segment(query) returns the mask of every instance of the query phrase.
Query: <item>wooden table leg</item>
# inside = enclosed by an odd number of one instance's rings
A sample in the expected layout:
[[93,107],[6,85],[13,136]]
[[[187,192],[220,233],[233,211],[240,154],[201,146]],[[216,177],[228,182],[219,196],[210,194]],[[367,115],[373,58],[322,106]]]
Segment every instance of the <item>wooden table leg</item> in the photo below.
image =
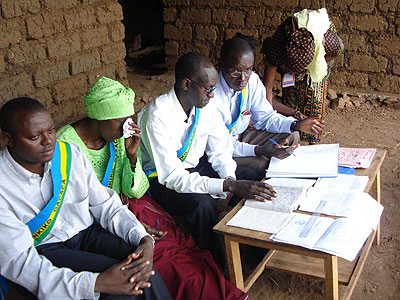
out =
[[[378,203],[381,203],[381,187],[380,173],[380,169],[378,169],[376,176],[375,184],[376,194],[376,199]],[[376,233],[375,241],[374,241],[376,245],[379,245],[380,243],[380,221],[377,226]]]
[[326,294],[326,299],[329,300],[339,300],[339,293],[338,272],[338,263],[337,256],[331,255],[327,255],[324,262],[325,272]]
[[244,291],[244,284],[242,268],[241,261],[239,245],[239,243],[232,240],[228,237],[226,236],[224,237],[226,250],[228,266],[230,278],[230,282],[235,286],[240,289]]

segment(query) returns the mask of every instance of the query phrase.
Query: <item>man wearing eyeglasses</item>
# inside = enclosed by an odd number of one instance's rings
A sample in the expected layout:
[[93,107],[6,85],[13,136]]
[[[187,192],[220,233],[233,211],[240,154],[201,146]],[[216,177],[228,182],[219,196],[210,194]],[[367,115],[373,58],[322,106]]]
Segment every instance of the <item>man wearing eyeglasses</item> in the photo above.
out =
[[[272,187],[258,181],[257,172],[250,168],[238,168],[232,157],[233,148],[229,138],[228,132],[214,104],[209,102],[214,95],[214,90],[217,83],[217,71],[209,59],[197,53],[190,53],[181,57],[175,65],[175,83],[174,87],[144,107],[138,115],[138,123],[142,132],[141,147],[142,151],[143,167],[150,181],[149,193],[167,211],[172,215],[183,216],[186,224],[200,248],[211,250],[215,260],[227,275],[226,260],[223,241],[221,236],[213,232],[213,227],[219,220],[216,198],[227,198],[227,191],[235,194],[237,198],[251,198],[261,201],[273,200],[277,195]],[[235,180],[240,179],[253,179],[251,180]]]
[[[310,117],[300,121],[292,117],[286,117],[274,111],[266,97],[266,90],[258,75],[253,72],[254,58],[253,49],[246,36],[239,35],[224,42],[221,51],[221,62],[218,77],[218,83],[214,95],[215,102],[226,126],[230,133],[232,144],[234,148],[233,156],[238,165],[250,167],[257,170],[260,175],[264,175],[269,163],[269,158],[273,156],[282,159],[288,157],[300,143],[298,131],[314,134],[321,133],[326,124],[317,117]],[[279,145],[273,144],[269,139],[276,141]],[[249,126],[251,120],[253,126]]]

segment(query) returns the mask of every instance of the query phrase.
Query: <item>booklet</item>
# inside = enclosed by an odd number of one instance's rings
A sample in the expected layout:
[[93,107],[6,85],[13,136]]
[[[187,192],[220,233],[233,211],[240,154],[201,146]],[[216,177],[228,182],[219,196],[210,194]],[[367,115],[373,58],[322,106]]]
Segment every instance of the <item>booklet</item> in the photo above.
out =
[[339,148],[339,165],[342,166],[356,168],[368,168],[370,165],[376,153],[376,148]]
[[292,155],[282,160],[272,157],[270,161],[269,167],[266,173],[266,178],[277,177],[311,178],[324,177],[336,177],[338,174],[338,166],[339,144],[318,144],[320,145],[300,146],[295,149]]
[[293,210],[297,209],[301,200],[305,198],[306,191],[316,182],[315,180],[305,179],[281,178],[275,178],[264,181],[275,187],[278,194],[277,198],[271,201],[262,202],[254,200],[246,200],[243,207],[238,212],[226,225],[250,229],[270,233],[276,233],[287,220]]
[[359,220],[350,218],[341,218],[335,219],[327,217],[319,217],[296,213],[292,213],[292,215],[285,226],[276,234],[270,238],[275,241],[292,244],[315,250],[318,250],[338,256],[350,261],[354,260],[368,237],[371,233],[372,229]]

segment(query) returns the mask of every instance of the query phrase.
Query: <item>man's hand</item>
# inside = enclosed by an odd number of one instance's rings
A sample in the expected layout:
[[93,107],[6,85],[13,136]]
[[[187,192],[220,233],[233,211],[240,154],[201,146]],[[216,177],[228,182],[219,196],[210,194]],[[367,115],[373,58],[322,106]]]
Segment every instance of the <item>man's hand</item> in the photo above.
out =
[[275,157],[282,160],[283,159],[288,157],[299,145],[300,144],[290,145],[292,146],[287,146],[288,140],[286,140],[280,143],[279,142],[279,146],[274,144],[270,142],[262,146],[256,146],[255,148],[255,152],[256,156],[260,156]]
[[[99,274],[96,280],[95,285],[95,293],[105,293],[115,295],[139,295],[143,293],[143,288],[151,287],[151,283],[142,281],[142,282],[137,281],[137,282],[131,280],[133,274],[139,270],[143,269],[151,263],[147,261],[143,261],[134,267],[128,268],[125,267],[132,265],[134,259],[130,256],[123,261],[112,266],[105,271]],[[152,275],[154,275],[154,271],[153,270],[148,274],[146,274],[148,279]]]
[[155,241],[157,241],[163,238],[168,232],[166,231],[162,231],[150,226],[147,224],[141,221],[141,223],[148,233],[153,237]]
[[326,121],[322,120],[320,116],[316,117],[308,117],[304,120],[300,121],[296,124],[296,130],[302,131],[302,132],[315,135],[320,134],[321,134],[323,130],[325,127],[325,122]]
[[237,195],[242,198],[251,199],[257,200],[263,202],[274,199],[278,196],[274,187],[266,183],[256,181],[246,180],[242,180],[226,179],[223,183],[223,190],[231,192]]
[[132,166],[136,164],[137,156],[137,150],[140,143],[141,137],[141,131],[137,124],[133,123],[135,122],[130,122],[129,125],[131,129],[135,131],[135,133],[130,137],[125,139],[125,147],[127,156]]

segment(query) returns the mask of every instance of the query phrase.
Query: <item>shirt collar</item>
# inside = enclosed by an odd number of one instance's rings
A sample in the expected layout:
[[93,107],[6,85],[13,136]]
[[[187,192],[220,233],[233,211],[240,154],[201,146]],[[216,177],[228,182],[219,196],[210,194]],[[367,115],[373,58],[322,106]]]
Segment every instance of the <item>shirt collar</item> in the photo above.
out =
[[222,72],[222,70],[219,71],[219,76],[218,80],[221,85],[225,95],[231,98],[236,95],[236,94],[242,92],[240,91],[235,91],[231,88],[230,88],[226,82]]
[[[36,178],[40,177],[39,175],[31,172],[26,169],[16,162],[11,155],[8,150],[8,148],[6,148],[2,151],[6,151],[4,157],[8,164],[10,169],[18,175],[23,179],[29,181],[34,178]],[[44,164],[44,174],[48,172],[50,170],[51,164],[51,160],[50,162]]]
[[192,107],[192,108],[188,117],[177,97],[173,86],[172,88],[169,92],[169,96],[174,100],[172,101],[173,105],[172,110],[177,113],[176,117],[179,119],[177,120],[184,122],[192,116],[195,112],[195,107]]

